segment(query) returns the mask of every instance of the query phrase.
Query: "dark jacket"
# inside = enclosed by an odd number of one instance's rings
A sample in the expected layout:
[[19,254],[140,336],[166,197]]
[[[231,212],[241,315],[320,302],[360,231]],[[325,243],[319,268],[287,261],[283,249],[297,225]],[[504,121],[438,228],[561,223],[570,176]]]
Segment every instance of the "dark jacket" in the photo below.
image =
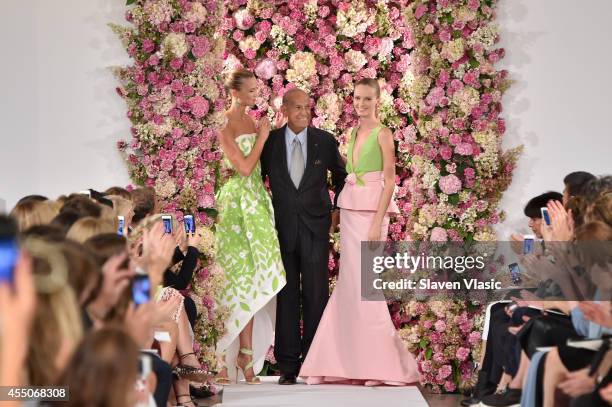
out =
[[331,211],[333,207],[329,196],[327,178],[330,170],[336,199],[343,188],[346,175],[345,164],[338,150],[338,143],[332,135],[324,130],[308,127],[307,132],[307,140],[306,167],[298,188],[294,186],[289,174],[285,138],[285,125],[284,127],[272,131],[264,147],[261,157],[262,176],[265,180],[268,175],[271,190],[276,224],[281,250],[286,251],[294,250],[297,238],[298,224],[299,217],[313,233],[315,238],[328,240],[329,236],[329,229],[331,225]]

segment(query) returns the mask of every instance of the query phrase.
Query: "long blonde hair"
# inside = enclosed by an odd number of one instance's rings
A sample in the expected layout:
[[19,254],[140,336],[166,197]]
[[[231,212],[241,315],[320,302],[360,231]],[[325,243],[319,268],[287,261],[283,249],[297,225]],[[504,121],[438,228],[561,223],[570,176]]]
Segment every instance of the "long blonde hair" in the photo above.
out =
[[27,363],[29,378],[29,384],[41,386],[54,384],[59,373],[64,367],[58,357],[62,351],[71,352],[83,335],[82,317],[76,296],[69,282],[69,274],[68,265],[59,244],[47,242],[38,239],[30,238],[21,243],[23,247],[33,258],[33,272],[37,296],[37,302],[29,348]]

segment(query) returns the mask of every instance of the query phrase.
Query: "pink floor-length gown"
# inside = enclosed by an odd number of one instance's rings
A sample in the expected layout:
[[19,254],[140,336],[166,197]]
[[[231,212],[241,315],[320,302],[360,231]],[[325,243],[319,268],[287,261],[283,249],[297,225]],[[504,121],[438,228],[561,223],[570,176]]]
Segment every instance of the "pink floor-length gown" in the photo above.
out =
[[[340,216],[340,269],[337,283],[327,305],[308,353],[300,372],[300,376],[306,379],[307,384],[340,383],[375,385],[381,384],[404,385],[418,381],[417,363],[398,335],[392,321],[385,301],[366,301],[361,299],[361,242],[365,241],[382,192],[383,171],[365,173],[361,178],[366,185],[358,185],[354,182],[347,182],[339,198],[338,205],[341,209]],[[387,236],[389,213],[398,213],[397,207],[392,200],[382,225],[382,236]]]

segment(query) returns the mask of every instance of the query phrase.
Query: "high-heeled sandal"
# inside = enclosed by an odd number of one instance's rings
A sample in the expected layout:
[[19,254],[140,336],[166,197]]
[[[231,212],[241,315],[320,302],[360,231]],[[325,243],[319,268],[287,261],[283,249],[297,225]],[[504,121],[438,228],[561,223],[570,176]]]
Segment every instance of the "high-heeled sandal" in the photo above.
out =
[[[172,372],[174,376],[178,379],[186,379],[192,381],[201,383],[205,383],[213,378],[213,374],[210,372],[204,369],[180,363],[180,364],[175,367]],[[195,355],[195,352],[180,355],[181,360],[190,355]]]
[[225,352],[224,352],[220,355],[223,359],[219,362],[221,367],[220,371],[221,370],[225,369],[226,371],[226,376],[216,376],[213,380],[214,383],[220,385],[224,386],[233,384],[231,380],[230,380],[227,366],[225,362]]
[[[253,385],[257,385],[261,384],[260,378],[255,375],[249,379],[246,376],[246,371],[253,367],[254,363],[251,356],[251,361],[244,367],[239,366],[236,360],[236,383],[238,383],[238,374],[239,370],[242,370],[243,375],[245,379],[246,384]],[[239,353],[246,355],[252,356],[253,354],[252,349],[244,348],[240,348]]]
[[198,404],[192,396],[188,394],[185,394],[181,395],[177,395],[176,398],[177,403],[179,403],[179,405],[183,405],[181,401],[180,403],[180,399],[183,397],[188,397],[189,399],[190,400],[186,402],[188,403],[192,403],[194,407],[198,407]]

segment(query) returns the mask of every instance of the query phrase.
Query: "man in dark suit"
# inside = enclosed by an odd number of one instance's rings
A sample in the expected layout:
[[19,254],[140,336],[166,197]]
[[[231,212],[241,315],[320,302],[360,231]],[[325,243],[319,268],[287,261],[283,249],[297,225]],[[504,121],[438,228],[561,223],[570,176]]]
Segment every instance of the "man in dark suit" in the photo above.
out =
[[[277,297],[276,333],[274,354],[281,370],[280,384],[295,384],[301,362],[305,358],[328,300],[328,269],[329,233],[333,223],[337,226],[338,214],[330,199],[327,180],[330,170],[336,198],[343,187],[346,175],[345,164],[338,150],[338,143],[330,133],[309,126],[311,116],[310,97],[302,90],[292,89],[284,95],[281,111],[287,119],[287,125],[271,132],[261,155],[262,177],[268,176],[275,215],[275,221],[287,282]],[[300,302],[303,310],[303,338],[300,333]]]

